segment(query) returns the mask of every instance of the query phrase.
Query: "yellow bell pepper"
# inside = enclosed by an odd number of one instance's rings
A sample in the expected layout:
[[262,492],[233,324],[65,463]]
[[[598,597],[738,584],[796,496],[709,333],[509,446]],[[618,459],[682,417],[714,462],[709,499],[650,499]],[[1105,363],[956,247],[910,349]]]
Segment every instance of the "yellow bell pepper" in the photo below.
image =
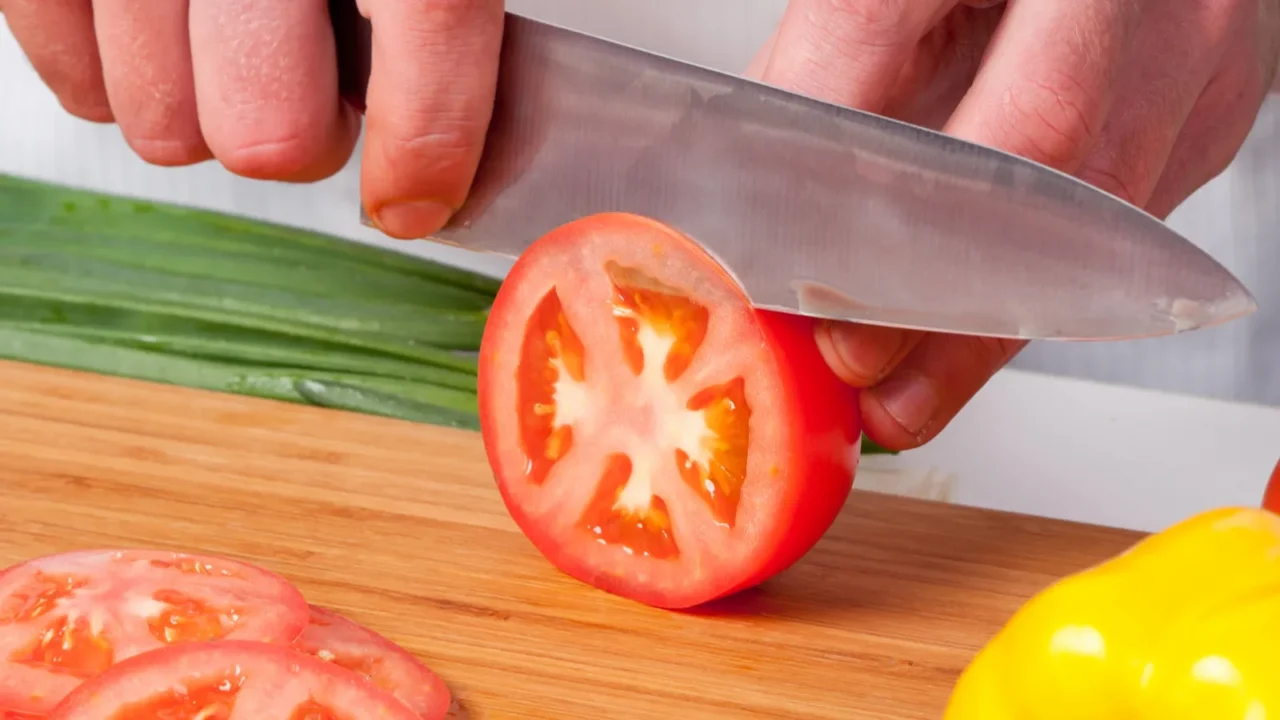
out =
[[943,720],[1280,720],[1280,515],[1262,509],[1224,508],[1202,513],[1144,539],[1119,556],[1053,584],[1027,602],[974,658],[955,686]]

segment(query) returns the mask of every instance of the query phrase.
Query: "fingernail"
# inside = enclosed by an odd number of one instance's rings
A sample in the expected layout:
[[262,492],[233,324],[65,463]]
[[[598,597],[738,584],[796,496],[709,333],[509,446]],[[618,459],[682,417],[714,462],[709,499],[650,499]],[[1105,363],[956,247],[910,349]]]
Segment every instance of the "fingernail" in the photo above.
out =
[[927,428],[938,406],[938,398],[931,383],[926,379],[918,376],[907,376],[903,377],[891,377],[871,390],[887,412],[909,433],[915,436],[921,435]]
[[376,212],[374,221],[380,230],[391,236],[402,239],[418,239],[425,238],[443,227],[453,213],[452,209],[443,203],[429,200],[425,201],[405,202],[385,205]]

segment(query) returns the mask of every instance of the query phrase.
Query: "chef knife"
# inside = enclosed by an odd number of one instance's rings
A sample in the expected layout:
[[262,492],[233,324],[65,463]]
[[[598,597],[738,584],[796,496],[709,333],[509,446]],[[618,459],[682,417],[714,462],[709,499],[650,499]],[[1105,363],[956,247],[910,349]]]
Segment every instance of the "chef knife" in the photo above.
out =
[[[1108,340],[1161,336],[1241,318],[1257,309],[1253,297],[1228,270],[1155,217],[1074,178],[1028,160],[913,125],[832,104],[507,12],[496,100],[480,166],[466,203],[431,240],[515,258],[540,235],[563,223],[600,211],[628,211],[666,222],[698,241],[735,275],[756,307],[828,318],[944,332],[1025,339]],[[344,95],[361,108],[369,70],[370,27],[350,0],[331,0]]]

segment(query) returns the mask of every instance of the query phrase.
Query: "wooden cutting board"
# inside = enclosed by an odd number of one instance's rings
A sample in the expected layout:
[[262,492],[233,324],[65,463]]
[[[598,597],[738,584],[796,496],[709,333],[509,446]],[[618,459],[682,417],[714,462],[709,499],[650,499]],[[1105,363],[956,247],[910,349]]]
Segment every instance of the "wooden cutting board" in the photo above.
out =
[[311,601],[346,613],[417,653],[446,679],[471,719],[578,720],[608,718],[683,720],[751,718],[896,720],[939,717],[956,677],[977,650],[1023,601],[1054,579],[1120,552],[1139,538],[1135,533],[855,491],[832,531],[801,563],[766,585],[692,615],[651,609],[595,590],[557,573],[527,542],[506,515],[475,434],[300,406],[0,362],[0,567],[48,553],[95,546],[145,546],[221,553],[262,564],[295,581]]

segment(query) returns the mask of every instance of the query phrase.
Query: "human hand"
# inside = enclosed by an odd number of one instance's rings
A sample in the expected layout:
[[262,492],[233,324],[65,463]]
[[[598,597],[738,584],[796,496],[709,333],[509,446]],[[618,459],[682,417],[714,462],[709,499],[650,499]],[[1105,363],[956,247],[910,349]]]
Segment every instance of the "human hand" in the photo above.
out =
[[[89,121],[117,123],[130,147],[148,163],[177,167],[215,159],[232,172],[252,178],[308,183],[331,175],[347,164],[359,135],[360,115],[340,98],[333,32],[325,0],[0,0],[0,11],[40,77],[69,113]],[[362,169],[363,206],[388,235],[417,239],[435,231],[462,202],[474,175],[492,107],[503,23],[503,0],[360,0],[360,11],[376,28],[368,90]]]
[[[937,129],[965,139],[1018,154],[1076,176],[1162,218],[1228,166],[1243,143],[1275,78],[1280,41],[1280,0],[1008,0],[842,0],[791,0],[778,28],[747,69],[747,75],[796,92]],[[817,335],[827,361],[846,382],[864,388],[862,407],[867,434],[889,449],[909,449],[934,438],[999,368],[1026,345],[1020,341],[936,334],[855,324],[825,324]]]

